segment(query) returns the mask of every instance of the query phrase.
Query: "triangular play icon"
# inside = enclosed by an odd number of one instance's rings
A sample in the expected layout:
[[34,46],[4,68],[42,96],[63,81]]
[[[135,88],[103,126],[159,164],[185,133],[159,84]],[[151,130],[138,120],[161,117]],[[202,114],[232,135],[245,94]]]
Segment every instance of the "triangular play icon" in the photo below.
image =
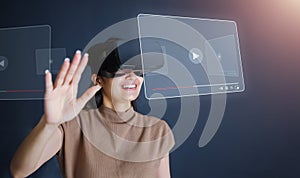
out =
[[193,60],[199,58],[200,55],[196,53],[192,52],[192,56]]
[[0,63],[0,66],[4,67],[5,63],[4,62],[6,61],[2,60]]

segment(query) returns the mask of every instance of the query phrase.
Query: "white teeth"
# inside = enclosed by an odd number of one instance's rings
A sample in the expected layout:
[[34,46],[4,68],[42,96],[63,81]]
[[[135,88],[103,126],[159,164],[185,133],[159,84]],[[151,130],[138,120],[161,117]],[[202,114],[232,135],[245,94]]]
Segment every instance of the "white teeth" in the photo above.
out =
[[132,84],[134,85],[123,85],[123,88],[126,89],[131,89],[136,87],[136,85]]

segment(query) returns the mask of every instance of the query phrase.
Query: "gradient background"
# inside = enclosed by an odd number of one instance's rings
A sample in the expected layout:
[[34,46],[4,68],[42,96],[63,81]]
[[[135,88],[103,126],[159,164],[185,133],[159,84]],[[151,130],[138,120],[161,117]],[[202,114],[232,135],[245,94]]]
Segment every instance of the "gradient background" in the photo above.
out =
[[[205,148],[199,148],[197,145],[209,111],[210,96],[201,97],[201,108],[200,115],[197,125],[192,134],[184,144],[171,154],[171,169],[172,177],[177,178],[283,178],[300,177],[300,17],[300,0],[176,0],[137,0],[127,1],[123,0],[95,1],[90,2],[77,0],[69,1],[62,1],[54,0],[46,2],[38,1],[2,1],[0,3],[0,28],[44,24],[49,24],[52,28],[52,48],[66,48],[70,57],[76,49],[81,49],[101,30],[119,21],[136,16],[139,13],[149,13],[233,20],[237,22],[240,39],[240,43],[246,89],[243,93],[228,95],[227,106],[223,121],[217,133],[211,142]],[[38,121],[43,111],[43,101],[0,101],[0,178],[11,177],[9,170],[9,163],[17,147]],[[55,157],[30,177],[61,177]],[[171,116],[166,119],[171,127],[175,122]],[[176,110],[175,103],[179,100],[173,99],[168,102],[175,105],[171,110]],[[20,64],[25,61],[20,60]]]

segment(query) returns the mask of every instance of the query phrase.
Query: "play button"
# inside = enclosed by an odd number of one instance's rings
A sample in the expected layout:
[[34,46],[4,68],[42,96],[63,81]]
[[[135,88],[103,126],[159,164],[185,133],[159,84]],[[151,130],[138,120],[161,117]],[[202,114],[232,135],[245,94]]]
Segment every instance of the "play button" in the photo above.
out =
[[8,66],[8,62],[7,58],[3,57],[5,56],[0,56],[0,71],[4,71],[7,67]]
[[201,63],[203,59],[203,55],[202,51],[196,48],[194,48],[190,50],[189,53],[189,57],[192,62],[196,64],[197,64]]
[[192,57],[194,61],[195,59],[199,58],[200,55],[195,53],[192,53]]

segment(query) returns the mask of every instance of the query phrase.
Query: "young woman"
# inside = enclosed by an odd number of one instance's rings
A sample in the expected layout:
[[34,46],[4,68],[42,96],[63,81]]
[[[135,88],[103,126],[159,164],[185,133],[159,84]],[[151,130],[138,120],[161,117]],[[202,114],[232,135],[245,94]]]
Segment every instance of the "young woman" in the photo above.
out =
[[[120,68],[120,64],[110,63],[113,57],[117,62],[119,57],[112,52],[109,56],[103,63],[99,70],[98,74],[92,74],[92,80],[95,85],[91,87],[80,97],[76,98],[79,81],[88,61],[88,54],[81,55],[81,51],[77,51],[73,58],[72,63],[67,58],[64,62],[53,85],[52,80],[52,74],[47,70],[45,76],[46,87],[44,105],[44,114],[37,125],[22,143],[15,154],[11,164],[11,170],[13,177],[26,177],[32,173],[53,156],[57,155],[60,166],[64,177],[71,178],[76,177],[103,178],[166,178],[170,177],[169,165],[169,152],[174,144],[174,139],[171,131],[166,122],[156,118],[139,114],[132,108],[132,103],[138,96],[144,79],[138,73],[140,72],[129,68]],[[98,108],[94,109],[82,110],[86,103],[96,94]]]

